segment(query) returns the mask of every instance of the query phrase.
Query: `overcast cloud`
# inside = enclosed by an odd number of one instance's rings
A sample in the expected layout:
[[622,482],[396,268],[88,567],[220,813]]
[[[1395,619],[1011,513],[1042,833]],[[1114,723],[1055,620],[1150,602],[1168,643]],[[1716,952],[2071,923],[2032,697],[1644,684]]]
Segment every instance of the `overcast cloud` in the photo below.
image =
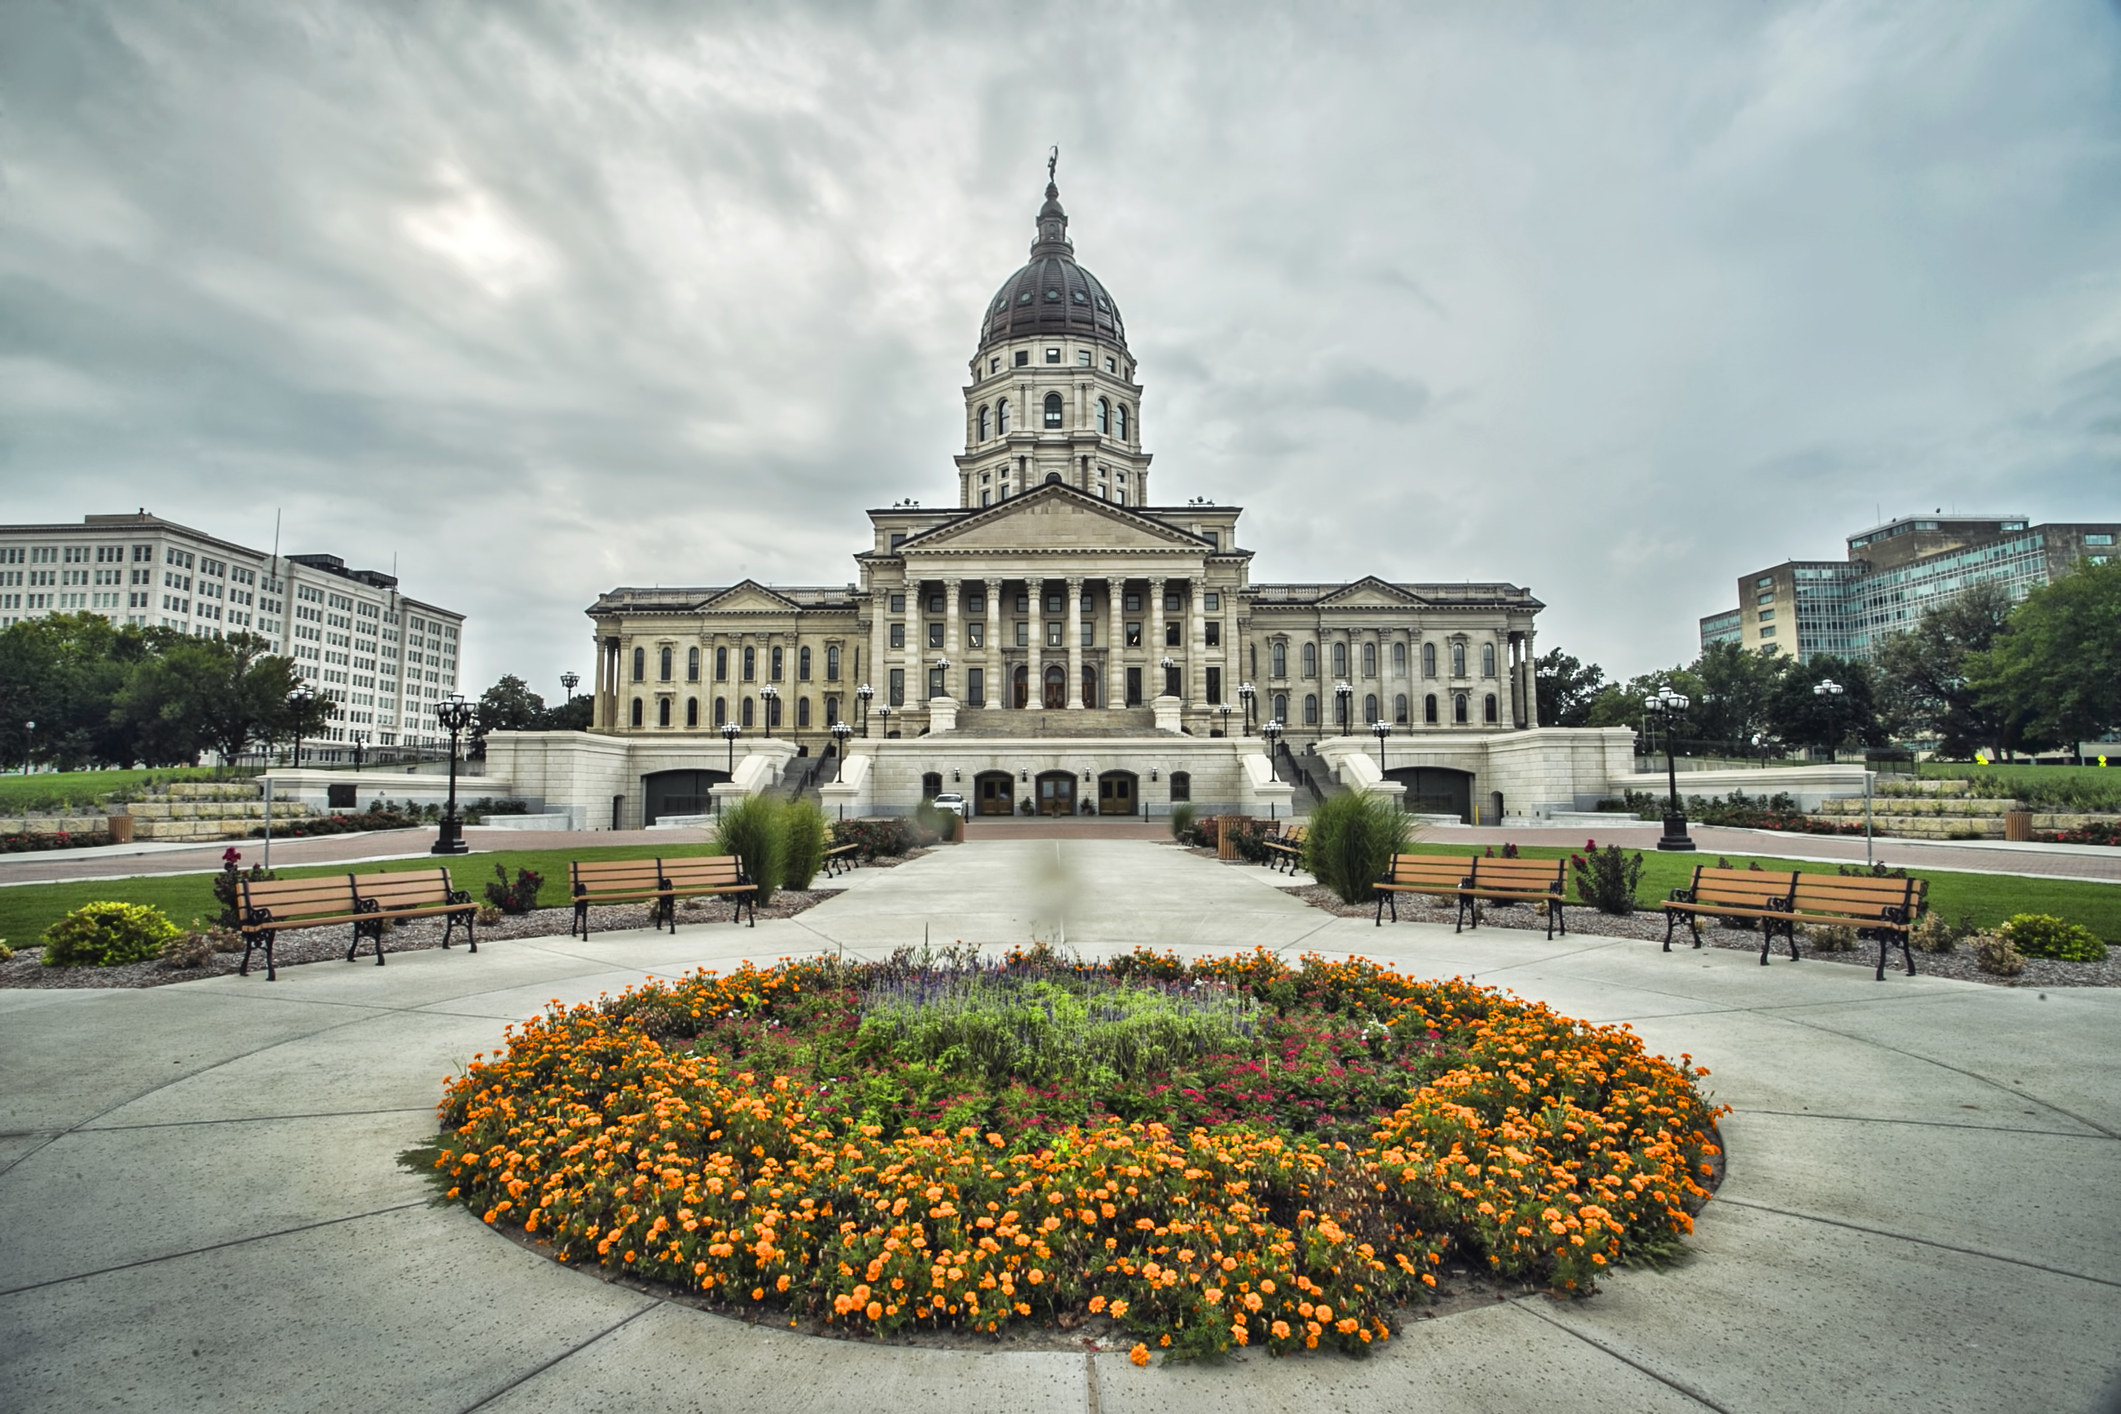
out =
[[561,670],[591,671],[585,605],[612,584],[850,581],[869,505],[952,502],[967,367],[985,301],[1024,257],[1052,143],[1079,257],[1116,295],[1139,363],[1159,500],[1241,503],[1258,578],[1513,579],[1548,602],[1541,638],[1627,674],[1693,655],[1696,617],[1730,606],[1738,573],[1789,557],[1829,558],[1876,517],[1955,507],[2054,518],[2121,517],[2121,25],[2104,5],[1431,4],[1397,7],[792,5],[12,3],[0,16],[0,520],[65,519],[141,506],[241,542],[323,552],[400,573],[408,592],[468,613],[470,690],[512,670],[551,697]]

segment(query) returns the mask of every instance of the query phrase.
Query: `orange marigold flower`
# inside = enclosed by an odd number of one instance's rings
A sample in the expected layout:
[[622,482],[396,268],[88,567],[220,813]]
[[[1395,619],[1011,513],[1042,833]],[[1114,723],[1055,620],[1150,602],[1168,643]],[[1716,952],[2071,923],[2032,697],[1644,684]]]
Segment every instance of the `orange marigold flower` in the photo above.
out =
[[1287,1339],[1290,1335],[1290,1328],[1286,1321],[1278,1319],[1272,1322],[1270,1329],[1273,1336],[1277,1339]]
[[1132,1363],[1139,1367],[1145,1367],[1150,1363],[1151,1355],[1145,1344],[1137,1343],[1130,1352],[1129,1358]]

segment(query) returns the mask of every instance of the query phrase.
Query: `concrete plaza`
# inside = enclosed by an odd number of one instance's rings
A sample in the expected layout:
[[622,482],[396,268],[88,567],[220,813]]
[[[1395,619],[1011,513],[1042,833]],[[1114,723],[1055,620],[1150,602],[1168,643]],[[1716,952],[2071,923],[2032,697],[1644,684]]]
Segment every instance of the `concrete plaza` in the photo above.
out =
[[[1030,1411],[1373,1409],[2076,1410],[2094,1406],[2121,1354],[2121,993],[2014,990],[1781,961],[1766,969],[1737,951],[1663,952],[1646,942],[1334,919],[1276,891],[1277,876],[1141,840],[981,841],[847,878],[847,893],[791,921],[520,941],[392,956],[387,967],[327,963],[136,991],[0,992],[0,1399],[9,1409],[424,1410],[748,1409]],[[1376,1358],[1239,1359],[1220,1366],[1134,1369],[1122,1353],[995,1355],[815,1339],[704,1314],[549,1262],[444,1206],[394,1156],[431,1135],[440,1080],[553,999],[580,1001],[649,976],[836,948],[868,957],[922,939],[1004,945],[1036,935],[1095,952],[1132,946],[1365,953],[1422,976],[1470,975],[1595,1022],[1632,1024],[1654,1049],[1710,1065],[1713,1097],[1727,1104],[1728,1181],[1699,1221],[1691,1259],[1665,1273],[1620,1272],[1591,1300],[1520,1299],[1410,1326]]]

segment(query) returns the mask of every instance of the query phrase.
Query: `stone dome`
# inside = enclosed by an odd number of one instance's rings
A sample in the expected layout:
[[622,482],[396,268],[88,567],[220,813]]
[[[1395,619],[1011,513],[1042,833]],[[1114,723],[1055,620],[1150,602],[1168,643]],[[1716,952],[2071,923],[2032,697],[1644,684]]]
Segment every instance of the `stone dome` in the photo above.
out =
[[980,349],[1015,338],[1065,334],[1092,337],[1125,351],[1124,323],[1116,304],[1099,280],[1075,260],[1072,243],[1067,237],[1067,216],[1059,201],[1058,187],[1049,181],[1037,220],[1038,234],[1030,248],[1031,260],[1007,279],[990,302],[982,327]]

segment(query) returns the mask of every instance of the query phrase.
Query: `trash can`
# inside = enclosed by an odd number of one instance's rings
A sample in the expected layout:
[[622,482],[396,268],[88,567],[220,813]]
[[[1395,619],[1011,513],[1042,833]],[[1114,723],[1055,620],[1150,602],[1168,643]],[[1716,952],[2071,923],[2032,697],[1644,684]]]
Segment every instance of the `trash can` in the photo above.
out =
[[2004,812],[2004,840],[2018,842],[2030,842],[2033,838],[2033,813],[2028,810],[2013,810]]
[[115,844],[132,843],[134,838],[134,820],[129,814],[110,814],[107,818],[110,841]]

